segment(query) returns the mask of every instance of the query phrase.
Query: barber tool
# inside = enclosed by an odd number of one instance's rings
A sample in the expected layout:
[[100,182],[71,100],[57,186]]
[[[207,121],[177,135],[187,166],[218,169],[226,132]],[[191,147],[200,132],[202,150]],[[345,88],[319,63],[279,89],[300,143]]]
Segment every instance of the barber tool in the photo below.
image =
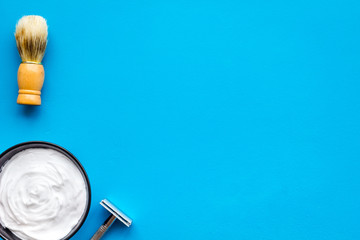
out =
[[100,227],[90,240],[98,240],[102,238],[102,237],[110,227],[115,220],[117,219],[121,221],[122,223],[128,227],[132,224],[132,220],[124,213],[116,207],[109,201],[105,199],[100,202],[100,203],[103,207],[111,213],[111,214]]
[[[0,190],[1,194],[0,205],[0,239],[9,240],[17,240],[32,239],[43,240],[56,239],[67,240],[71,239],[82,226],[86,219],[90,210],[91,198],[91,189],[89,180],[85,170],[78,159],[67,150],[55,144],[41,141],[33,141],[18,144],[9,148],[0,154]],[[15,216],[20,216],[27,221],[14,221]],[[59,197],[62,201],[58,202]]]
[[41,63],[44,56],[47,44],[48,28],[46,21],[43,17],[34,15],[21,17],[16,26],[15,37],[17,46],[22,62],[19,67],[18,72],[18,81],[19,89],[17,101],[18,104],[35,105],[41,105],[41,91],[44,80],[44,69]]

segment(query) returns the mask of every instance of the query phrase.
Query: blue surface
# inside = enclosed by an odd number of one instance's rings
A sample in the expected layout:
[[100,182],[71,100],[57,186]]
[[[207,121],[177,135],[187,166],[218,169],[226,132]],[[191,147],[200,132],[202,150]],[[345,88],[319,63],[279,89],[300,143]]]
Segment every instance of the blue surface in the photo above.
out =
[[[190,1],[29,1],[0,1],[0,113],[0,152],[17,143],[32,140],[50,141],[67,148],[82,162],[90,177],[93,193],[92,209],[83,227],[73,239],[88,239],[107,215],[98,202],[105,197],[109,198],[135,220],[129,230],[116,223],[103,240],[182,239],[326,240],[360,240],[360,80],[360,62],[359,1],[306,0],[302,1],[228,1],[224,0]],[[44,63],[46,75],[41,108],[16,105],[17,89],[16,74],[20,62],[13,35],[16,21],[24,14],[39,14],[47,18],[49,26],[49,42]]]

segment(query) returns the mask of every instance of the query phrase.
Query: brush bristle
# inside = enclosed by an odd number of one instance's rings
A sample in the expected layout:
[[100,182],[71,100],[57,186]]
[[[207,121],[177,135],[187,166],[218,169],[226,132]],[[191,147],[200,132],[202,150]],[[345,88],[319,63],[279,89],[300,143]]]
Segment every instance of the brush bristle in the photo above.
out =
[[43,17],[34,15],[28,15],[30,16],[25,16],[21,18],[18,22],[16,26],[15,37],[19,53],[23,62],[28,61],[41,63],[44,56],[47,44],[48,28],[46,21]]

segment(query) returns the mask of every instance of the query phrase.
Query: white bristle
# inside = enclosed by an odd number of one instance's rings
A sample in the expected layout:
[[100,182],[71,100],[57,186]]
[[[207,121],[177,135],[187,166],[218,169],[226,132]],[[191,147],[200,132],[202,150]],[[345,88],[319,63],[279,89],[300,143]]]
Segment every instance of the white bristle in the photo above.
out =
[[16,26],[15,37],[19,53],[23,61],[37,62],[40,63],[44,57],[45,51],[47,45],[48,27],[46,21],[43,17],[34,15],[28,15],[30,16],[25,16],[21,18],[18,22]]

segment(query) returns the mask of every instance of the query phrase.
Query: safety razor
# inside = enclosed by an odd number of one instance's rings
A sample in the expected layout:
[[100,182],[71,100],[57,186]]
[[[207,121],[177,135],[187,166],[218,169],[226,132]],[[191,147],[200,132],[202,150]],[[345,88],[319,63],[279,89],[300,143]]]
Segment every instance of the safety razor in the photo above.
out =
[[107,210],[111,213],[111,214],[100,227],[90,240],[98,240],[102,238],[102,237],[107,231],[111,226],[116,219],[120,220],[124,225],[128,227],[132,224],[132,220],[124,213],[115,206],[109,201],[106,198],[99,203]]

